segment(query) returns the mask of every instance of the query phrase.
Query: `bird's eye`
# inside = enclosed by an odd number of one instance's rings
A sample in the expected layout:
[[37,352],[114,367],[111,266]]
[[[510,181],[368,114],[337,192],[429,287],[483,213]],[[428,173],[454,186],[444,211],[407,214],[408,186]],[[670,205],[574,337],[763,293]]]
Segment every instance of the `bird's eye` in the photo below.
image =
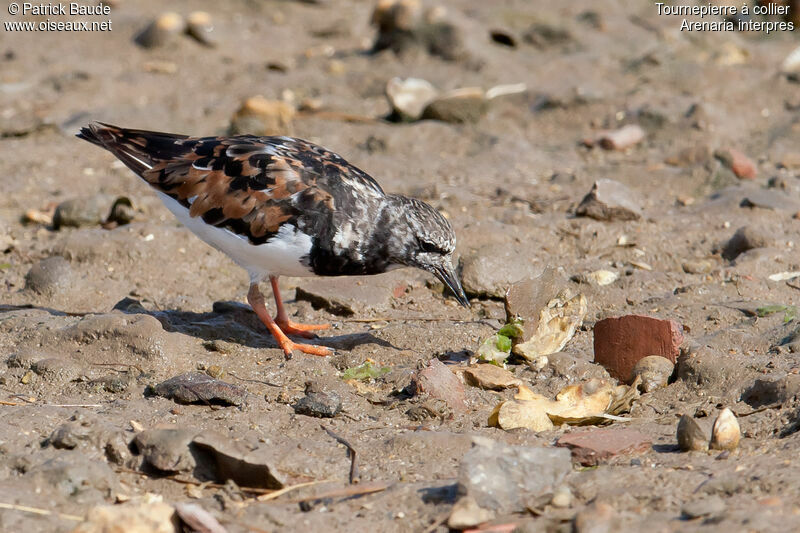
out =
[[442,253],[441,248],[437,245],[433,243],[425,241],[420,241],[420,246],[423,251],[427,253]]

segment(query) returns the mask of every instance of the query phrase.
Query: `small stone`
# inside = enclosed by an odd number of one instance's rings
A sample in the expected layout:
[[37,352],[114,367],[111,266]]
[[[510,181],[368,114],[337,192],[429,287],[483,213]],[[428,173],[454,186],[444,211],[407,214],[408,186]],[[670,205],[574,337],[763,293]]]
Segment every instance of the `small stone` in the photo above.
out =
[[26,385],[30,383],[33,378],[33,374],[34,375],[32,371],[29,370],[23,374],[19,381],[21,384]]
[[706,144],[702,143],[684,148],[670,157],[666,158],[665,163],[672,166],[685,167],[692,167],[706,164],[711,159],[712,153],[710,146]]
[[57,292],[66,288],[71,284],[73,272],[70,263],[64,258],[60,256],[53,256],[41,260],[34,264],[25,276],[25,289],[44,295],[52,295]]
[[637,144],[645,138],[645,132],[639,125],[633,124],[629,124],[619,129],[610,131],[603,132],[599,134],[595,142],[603,148],[607,150],[624,150]]
[[164,472],[190,472],[195,468],[196,462],[189,448],[190,444],[199,431],[192,429],[149,429],[141,432],[134,438],[133,443],[148,464],[157,469]]
[[732,261],[741,254],[752,249],[766,247],[772,243],[772,239],[768,233],[758,227],[752,226],[741,226],[734,234],[724,246],[722,250],[722,257],[728,260]]
[[467,410],[465,391],[461,382],[450,369],[436,358],[430,360],[426,366],[414,374],[410,387],[415,395],[424,394],[431,398],[443,401],[454,411],[463,412]]
[[269,100],[260,96],[255,96],[246,99],[241,105],[232,118],[229,130],[230,135],[249,134],[262,136],[291,134],[292,129],[291,124],[295,114],[295,109],[285,102],[277,100]]
[[153,393],[180,403],[219,403],[240,406],[246,403],[247,392],[238,386],[215,379],[205,374],[195,373],[187,373],[169,379],[153,387]]
[[108,215],[106,221],[107,224],[112,222],[118,225],[124,225],[130,223],[134,218],[135,214],[135,210],[131,201],[129,198],[123,196],[115,199],[111,207]]
[[515,37],[511,32],[501,29],[494,29],[490,31],[490,38],[494,43],[511,48],[517,48],[517,41]]
[[715,495],[703,499],[695,500],[685,503],[681,510],[684,517],[688,519],[693,519],[697,518],[718,516],[722,514],[726,511],[726,505],[724,501],[721,497]]
[[733,450],[738,446],[741,435],[739,424],[734,414],[729,408],[725,408],[720,413],[714,423],[712,429],[712,435],[710,447],[717,450]]
[[768,209],[776,211],[782,211],[790,213],[797,212],[800,208],[800,202],[793,199],[787,194],[785,190],[774,190],[757,188],[759,189],[749,190],[747,194],[742,200],[740,206],[745,207]]
[[463,530],[468,529],[493,519],[497,513],[493,511],[481,508],[472,496],[464,496],[454,504],[447,522],[448,527],[455,530]]
[[177,13],[171,12],[165,12],[153,21],[146,27],[134,38],[134,42],[145,48],[153,48],[163,46],[169,43],[177,35],[183,32],[185,28],[185,23],[183,17]]
[[209,477],[221,483],[231,480],[240,486],[273,489],[283,488],[285,481],[281,475],[272,464],[275,451],[264,446],[252,447],[214,431],[207,430],[195,437],[192,441],[192,448],[201,452],[198,456],[198,468],[204,470]]
[[603,269],[598,270],[579,275],[575,279],[576,281],[593,284],[599,286],[605,286],[611,284],[619,278],[619,274],[616,272]]
[[213,378],[218,379],[225,375],[225,371],[221,366],[217,365],[210,365],[205,371],[207,375]]
[[482,298],[504,298],[509,286],[523,279],[538,277],[542,272],[541,267],[536,267],[531,263],[530,258],[525,251],[506,244],[489,244],[480,247],[476,250],[467,253],[461,257],[461,279],[464,290],[468,296]]
[[627,315],[627,316],[607,318],[596,323],[594,329],[594,360],[606,368],[610,375],[626,383],[633,381],[633,369],[639,360],[650,355],[660,355],[675,364],[680,351],[680,346],[683,341],[683,329],[681,325],[671,320],[665,320],[639,315]]
[[513,446],[483,438],[473,440],[476,445],[465,454],[459,466],[458,485],[459,494],[471,496],[481,508],[503,513],[524,512],[528,502],[550,492],[563,483],[565,477],[573,470],[568,450],[549,447]]
[[641,380],[640,388],[643,392],[648,393],[667,386],[668,382],[674,371],[674,363],[665,357],[655,355],[651,355],[643,358],[636,362],[632,372],[634,379],[638,376]]
[[566,508],[570,507],[573,498],[572,496],[572,492],[567,485],[561,485],[556,488],[554,492],[550,503],[553,507],[560,508]]
[[719,149],[714,152],[714,157],[734,173],[738,178],[751,180],[756,178],[757,174],[757,170],[755,165],[748,157],[738,150],[730,148]]
[[521,379],[516,378],[512,373],[505,369],[492,364],[479,364],[465,369],[463,374],[468,384],[484,389],[497,390],[502,390],[507,388],[516,387],[522,383]]
[[64,227],[77,227],[98,225],[105,221],[110,211],[114,201],[113,198],[106,195],[92,195],[94,196],[74,198],[60,203],[56,208],[53,220],[53,225],[54,229],[58,230]]
[[107,376],[91,381],[91,384],[102,388],[104,391],[115,394],[123,392],[131,385],[132,377],[133,376],[116,374]]
[[217,43],[213,33],[214,27],[212,19],[210,14],[204,11],[196,11],[189,14],[187,20],[186,33],[193,38],[205,46],[214,47]]
[[422,119],[430,119],[453,123],[475,123],[488,111],[488,101],[483,90],[478,87],[456,89],[443,93],[432,100],[425,108],[422,114]]
[[315,417],[326,418],[330,418],[334,417],[342,411],[342,401],[340,396],[335,392],[322,390],[315,382],[307,382],[306,387],[305,396],[301,398],[295,403],[293,407],[296,413]]
[[709,446],[709,437],[707,433],[697,421],[691,416],[684,414],[681,417],[677,426],[676,434],[679,447],[683,451],[707,451]]
[[398,120],[405,121],[413,121],[420,118],[425,108],[438,94],[438,90],[426,80],[417,78],[411,78],[403,79],[396,77],[388,81],[386,88],[386,94],[393,110],[393,114]]
[[595,182],[590,193],[585,196],[576,211],[576,215],[589,217],[604,221],[623,220],[638,220],[642,215],[640,204],[640,200],[631,190],[621,183],[608,179],[602,179]]
[[619,455],[642,453],[650,449],[652,442],[650,438],[638,431],[626,428],[610,428],[608,429],[597,429],[566,434],[558,439],[556,446],[567,447],[571,450],[573,459],[584,466],[593,466]]
[[706,259],[693,259],[684,261],[681,266],[684,272],[690,274],[707,274],[711,273],[714,267],[714,263],[710,260]]
[[234,343],[218,339],[206,341],[203,342],[203,347],[212,352],[217,352],[221,354],[226,355],[233,353],[236,349],[236,344]]
[[524,41],[541,49],[568,44],[575,39],[565,27],[547,23],[534,23],[525,31],[522,37]]

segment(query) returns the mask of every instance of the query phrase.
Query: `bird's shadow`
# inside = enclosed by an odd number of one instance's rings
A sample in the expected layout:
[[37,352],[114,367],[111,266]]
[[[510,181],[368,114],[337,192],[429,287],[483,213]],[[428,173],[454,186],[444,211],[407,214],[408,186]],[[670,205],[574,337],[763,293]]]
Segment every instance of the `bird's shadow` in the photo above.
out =
[[[277,343],[251,308],[244,304],[232,301],[222,301],[214,302],[211,312],[196,312],[176,310],[147,310],[136,300],[126,297],[113,308],[127,314],[147,314],[159,320],[166,331],[180,333],[207,341],[225,341],[252,348],[278,348]],[[371,343],[384,347],[401,350],[394,345],[367,332],[337,335],[326,335],[324,331],[322,335],[309,341],[302,339],[297,340],[340,350],[351,350],[359,345]]]

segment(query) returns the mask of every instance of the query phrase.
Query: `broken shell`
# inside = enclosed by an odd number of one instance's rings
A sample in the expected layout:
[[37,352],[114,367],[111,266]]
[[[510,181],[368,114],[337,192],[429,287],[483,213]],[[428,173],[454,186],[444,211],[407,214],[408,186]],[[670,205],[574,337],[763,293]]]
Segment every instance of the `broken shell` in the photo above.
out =
[[643,392],[647,393],[667,386],[669,378],[673,375],[674,365],[671,361],[664,357],[655,355],[650,355],[639,360],[633,368],[633,377],[640,376],[642,381],[640,388]]
[[733,450],[738,446],[741,435],[739,424],[734,414],[729,408],[725,408],[720,413],[714,423],[712,429],[711,448],[719,450]]
[[419,119],[427,105],[437,97],[438,93],[436,88],[426,80],[417,78],[408,78],[404,80],[396,77],[388,81],[385,91],[393,110],[398,119],[411,121]]
[[679,447],[683,451],[708,451],[709,439],[707,434],[696,420],[690,416],[684,414],[680,419],[677,428],[677,439]]
[[567,508],[571,506],[572,500],[572,493],[569,487],[565,485],[560,485],[555,489],[550,503],[553,507],[560,508]]

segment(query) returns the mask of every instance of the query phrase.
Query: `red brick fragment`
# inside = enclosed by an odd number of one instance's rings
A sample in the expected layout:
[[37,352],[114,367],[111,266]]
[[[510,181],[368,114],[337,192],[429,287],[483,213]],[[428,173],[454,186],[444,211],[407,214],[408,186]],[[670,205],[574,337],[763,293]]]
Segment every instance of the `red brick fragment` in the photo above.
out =
[[715,157],[731,170],[738,178],[751,180],[756,178],[757,174],[757,170],[754,162],[742,152],[733,148],[726,148],[715,151]]
[[435,358],[430,361],[426,367],[416,372],[412,379],[412,387],[416,394],[424,393],[432,398],[442,400],[454,411],[463,412],[467,410],[466,398],[464,387],[460,379],[442,362]]
[[619,455],[643,453],[651,448],[652,442],[650,438],[638,431],[626,428],[605,428],[566,434],[557,441],[556,446],[569,448],[572,454],[573,460],[585,466],[593,466]]
[[605,367],[610,375],[625,383],[630,383],[633,378],[632,372],[635,365],[639,360],[649,355],[661,355],[676,364],[680,346],[683,341],[683,327],[673,320],[664,320],[641,315],[625,315],[627,316],[607,318],[596,323],[594,329],[594,360]]

